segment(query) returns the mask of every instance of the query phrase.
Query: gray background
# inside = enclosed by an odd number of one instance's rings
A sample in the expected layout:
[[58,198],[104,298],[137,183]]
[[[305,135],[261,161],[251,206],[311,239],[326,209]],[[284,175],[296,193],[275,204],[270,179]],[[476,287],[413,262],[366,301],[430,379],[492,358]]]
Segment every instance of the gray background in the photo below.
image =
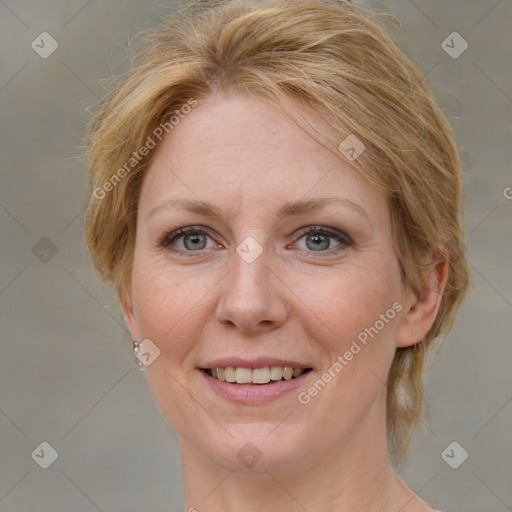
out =
[[[130,345],[113,292],[97,282],[82,241],[87,191],[83,142],[85,124],[113,76],[126,69],[129,42],[137,32],[155,24],[173,3],[154,0],[0,0],[0,156],[1,168],[0,213],[1,252],[0,283],[0,509],[4,512],[55,511],[178,511],[184,507],[178,438],[157,411],[144,377],[130,359]],[[402,23],[403,45],[411,59],[424,71],[463,148],[466,194],[467,253],[473,272],[473,288],[457,319],[456,325],[438,354],[425,383],[431,409],[431,425],[414,438],[410,460],[399,473],[415,492],[446,512],[512,512],[511,460],[512,384],[510,337],[512,330],[512,199],[511,149],[512,89],[511,58],[512,0],[388,0],[377,5],[397,15]],[[30,46],[41,32],[48,31],[60,46],[48,59],[42,59]],[[470,44],[467,50],[455,60],[442,49],[441,42],[455,30]],[[42,469],[30,455],[45,440],[58,452],[58,459],[47,469]],[[440,455],[455,440],[470,454],[458,469],[452,469]],[[460,447],[449,453],[452,463],[460,459]]]

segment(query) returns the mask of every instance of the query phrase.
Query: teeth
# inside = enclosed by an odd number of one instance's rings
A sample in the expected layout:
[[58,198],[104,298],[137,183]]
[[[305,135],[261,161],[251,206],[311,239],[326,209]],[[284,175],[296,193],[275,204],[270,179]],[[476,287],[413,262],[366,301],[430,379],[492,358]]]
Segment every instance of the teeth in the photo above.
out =
[[270,379],[273,380],[281,380],[283,376],[283,368],[278,366],[272,366],[270,369]]
[[272,381],[287,380],[298,377],[306,370],[301,368],[294,369],[290,367],[273,366],[254,369],[239,367],[213,368],[208,370],[209,375],[219,380],[231,383],[244,384],[266,384]]
[[237,367],[235,370],[235,381],[239,384],[246,384],[251,382],[252,380],[252,370],[247,368],[243,368]]
[[226,382],[228,382],[232,383],[236,381],[235,372],[235,368],[233,367],[228,367],[224,369],[224,378]]
[[292,378],[293,374],[293,369],[290,367],[284,367],[283,370],[283,377],[285,380],[289,380]]
[[270,382],[270,371],[268,367],[264,367],[264,368],[253,369],[251,373],[252,373],[252,382],[254,383],[261,384],[265,384],[269,382]]

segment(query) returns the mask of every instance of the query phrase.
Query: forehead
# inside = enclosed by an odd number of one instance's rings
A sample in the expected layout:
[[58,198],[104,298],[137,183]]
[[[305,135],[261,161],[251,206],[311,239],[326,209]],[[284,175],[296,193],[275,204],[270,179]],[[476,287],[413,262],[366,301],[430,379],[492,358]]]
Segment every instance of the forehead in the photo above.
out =
[[239,212],[243,206],[264,204],[267,209],[278,209],[284,202],[337,195],[365,205],[377,217],[383,214],[384,199],[342,159],[315,141],[276,105],[256,102],[242,96],[222,94],[205,99],[173,129],[161,142],[144,180],[139,208],[147,210],[163,199],[186,197],[216,203],[221,207]]
[[[310,162],[318,158],[325,150],[293,122],[277,105],[259,102],[233,93],[224,93],[206,98],[166,136],[157,153],[157,159],[163,157],[177,166],[185,168],[191,162],[200,162],[209,168],[232,166],[236,164],[241,175],[248,168],[260,167],[260,177],[272,162],[274,167],[285,166],[291,160],[305,160]],[[245,160],[250,155],[250,161]]]

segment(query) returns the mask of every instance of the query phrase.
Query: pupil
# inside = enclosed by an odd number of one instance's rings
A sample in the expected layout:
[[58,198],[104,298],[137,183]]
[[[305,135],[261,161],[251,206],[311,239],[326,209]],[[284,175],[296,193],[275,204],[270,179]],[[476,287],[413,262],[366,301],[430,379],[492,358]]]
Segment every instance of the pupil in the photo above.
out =
[[204,235],[196,234],[191,234],[193,235],[189,235],[185,236],[184,240],[184,244],[187,249],[196,250],[204,248],[206,244],[206,241]]
[[[306,242],[309,249],[318,250],[323,250],[329,248],[329,238],[321,234],[315,234],[307,237]],[[309,242],[313,242],[310,246]]]

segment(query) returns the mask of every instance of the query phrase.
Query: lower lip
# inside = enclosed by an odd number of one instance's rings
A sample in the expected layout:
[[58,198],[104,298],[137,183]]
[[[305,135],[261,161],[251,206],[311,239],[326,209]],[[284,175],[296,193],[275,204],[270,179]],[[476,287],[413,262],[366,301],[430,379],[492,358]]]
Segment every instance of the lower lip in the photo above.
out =
[[224,398],[235,402],[244,404],[265,403],[279,398],[282,396],[295,390],[304,383],[304,381],[313,373],[312,369],[296,378],[288,380],[277,381],[267,384],[232,384],[212,377],[202,370],[199,370],[203,377],[215,392]]

